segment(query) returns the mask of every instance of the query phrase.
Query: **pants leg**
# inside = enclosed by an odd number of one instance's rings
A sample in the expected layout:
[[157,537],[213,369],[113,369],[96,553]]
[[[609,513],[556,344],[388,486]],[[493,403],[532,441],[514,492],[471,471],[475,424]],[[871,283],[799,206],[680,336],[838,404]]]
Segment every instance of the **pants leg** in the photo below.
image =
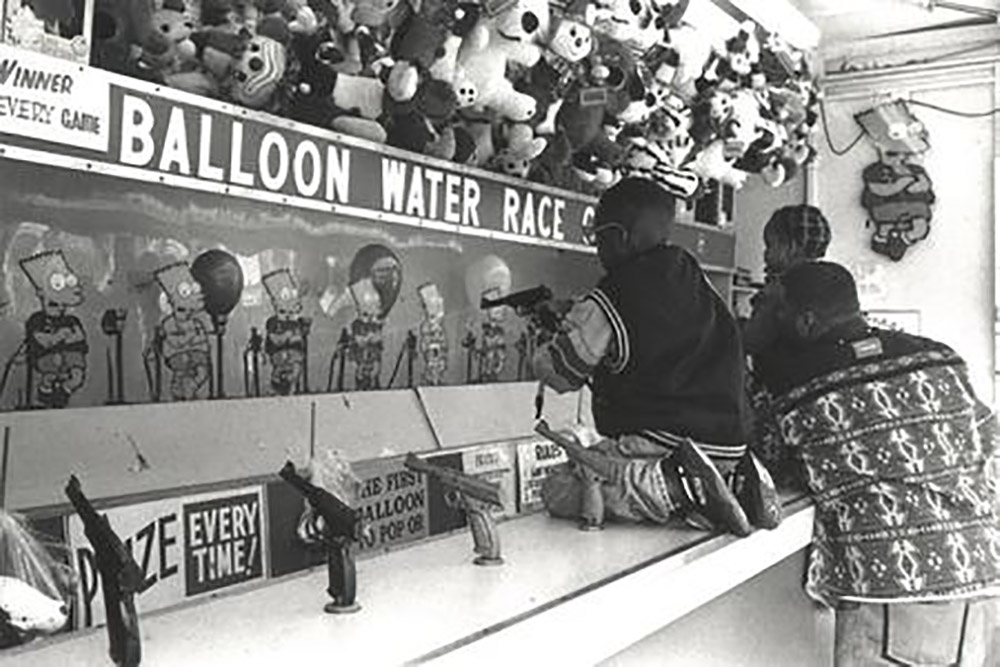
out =
[[918,667],[995,667],[1000,656],[996,655],[995,638],[998,620],[998,601],[994,599],[936,603],[864,604],[837,610],[835,626],[835,667],[888,667],[901,665]]

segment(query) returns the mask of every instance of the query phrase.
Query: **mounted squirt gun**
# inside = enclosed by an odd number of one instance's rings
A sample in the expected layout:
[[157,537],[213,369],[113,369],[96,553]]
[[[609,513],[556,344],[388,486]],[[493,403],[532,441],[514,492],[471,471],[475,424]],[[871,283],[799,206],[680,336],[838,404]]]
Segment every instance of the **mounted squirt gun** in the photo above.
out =
[[581,518],[580,529],[586,531],[594,531],[603,529],[604,515],[604,501],[601,490],[601,482],[613,479],[613,472],[604,456],[589,450],[571,436],[567,436],[551,429],[545,420],[541,420],[536,426],[535,431],[565,450],[569,459],[579,467],[584,482],[581,501]]
[[432,464],[425,461],[410,453],[404,461],[407,469],[424,474],[436,479],[448,488],[447,500],[449,504],[463,511],[467,518],[473,536],[475,553],[480,554],[473,562],[477,565],[499,565],[503,563],[499,539],[494,521],[490,513],[490,506],[503,507],[503,499],[500,487],[495,484],[481,480],[457,470]]
[[105,606],[107,630],[109,641],[109,654],[114,664],[119,667],[137,667],[141,660],[141,640],[137,613],[134,602],[134,596],[140,594],[152,584],[151,580],[145,580],[143,572],[112,528],[106,515],[98,514],[82,491],[79,481],[75,475],[70,477],[64,491],[83,523],[86,536],[94,550],[97,569],[100,574]]
[[322,523],[319,529],[322,542],[327,552],[328,580],[327,592],[333,600],[325,605],[324,610],[328,613],[352,613],[361,609],[356,600],[356,569],[352,548],[369,530],[360,511],[351,507],[331,493],[312,484],[296,472],[294,464],[288,460],[279,473],[280,477],[298,491],[306,500]]

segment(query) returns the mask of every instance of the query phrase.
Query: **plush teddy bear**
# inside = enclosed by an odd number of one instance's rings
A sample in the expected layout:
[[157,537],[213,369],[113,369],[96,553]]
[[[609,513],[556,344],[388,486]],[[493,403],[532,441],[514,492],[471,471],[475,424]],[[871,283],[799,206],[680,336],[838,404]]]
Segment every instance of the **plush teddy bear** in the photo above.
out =
[[517,178],[527,178],[534,160],[539,157],[546,148],[547,144],[546,139],[534,136],[534,132],[530,125],[524,124],[514,124],[505,128],[504,137],[506,145],[502,148],[491,158],[489,166],[496,171]]
[[528,68],[537,63],[542,54],[539,43],[547,33],[550,19],[548,0],[515,0],[509,7],[495,15],[482,18],[462,42],[456,62],[453,85],[459,97],[460,107],[472,107],[479,110],[488,109],[513,122],[527,122],[534,117],[537,107],[535,99],[529,95],[516,91],[511,80],[506,77],[508,66],[517,65]]
[[149,24],[141,29],[139,67],[149,73],[146,78],[163,82],[166,76],[180,72],[195,65],[196,57],[196,46],[191,39],[195,26],[189,14],[183,0],[164,0],[162,7],[152,12]]
[[416,93],[408,100],[401,102],[397,101],[391,90],[387,90],[388,102],[385,122],[387,134],[387,144],[400,148],[444,159],[462,162],[469,158],[471,139],[465,132],[455,126],[455,115],[457,108],[457,98],[449,83],[431,79],[422,83]]
[[[396,83],[394,97],[401,102],[413,98],[422,79],[435,78],[432,72],[438,62],[450,56],[456,60],[461,39],[468,35],[482,16],[482,5],[454,0],[422,0],[418,11],[412,12],[395,32],[389,45],[390,54],[394,62],[391,76]],[[451,70],[452,77],[454,68],[453,64],[444,71]]]

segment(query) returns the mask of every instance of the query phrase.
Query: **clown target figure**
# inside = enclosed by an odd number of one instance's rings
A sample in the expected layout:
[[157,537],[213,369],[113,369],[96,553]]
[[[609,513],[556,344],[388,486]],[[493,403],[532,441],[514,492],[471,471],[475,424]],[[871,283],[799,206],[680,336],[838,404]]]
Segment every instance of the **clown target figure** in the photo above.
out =
[[419,348],[423,364],[422,385],[442,385],[448,366],[448,339],[443,325],[444,315],[444,301],[437,286],[432,283],[427,283],[417,289],[424,312],[424,320],[420,323],[419,334]]
[[277,395],[290,395],[301,381],[304,368],[309,321],[301,316],[303,308],[298,287],[289,269],[279,269],[263,276],[262,281],[275,312],[266,322],[265,350],[271,365],[271,388]]
[[81,388],[86,379],[86,356],[89,350],[85,332],[79,319],[67,311],[83,303],[83,294],[78,278],[68,265],[62,252],[57,249],[39,253],[20,261],[20,266],[30,281],[41,304],[41,309],[30,316],[25,325],[25,339],[27,359],[30,371],[37,379],[35,394],[39,403],[46,408],[61,408],[66,406],[71,395]]
[[187,262],[178,262],[159,269],[154,275],[169,303],[172,312],[161,321],[159,335],[164,363],[171,372],[171,395],[174,401],[196,400],[209,379],[211,371],[211,360],[209,330],[204,321],[204,299],[201,287],[192,275]]
[[380,296],[371,279],[364,279],[350,286],[350,291],[356,307],[357,317],[351,322],[349,355],[355,366],[355,388],[360,391],[379,389],[384,346],[383,337],[382,304]]

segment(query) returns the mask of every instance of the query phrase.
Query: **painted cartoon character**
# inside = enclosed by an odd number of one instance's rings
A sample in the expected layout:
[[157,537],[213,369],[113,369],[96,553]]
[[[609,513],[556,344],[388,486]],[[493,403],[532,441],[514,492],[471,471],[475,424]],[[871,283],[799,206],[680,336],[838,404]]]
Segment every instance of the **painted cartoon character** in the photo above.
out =
[[170,313],[159,323],[157,344],[161,346],[162,359],[171,372],[171,395],[174,401],[196,400],[209,379],[211,371],[211,358],[208,328],[205,323],[204,298],[200,284],[193,277],[187,262],[177,262],[157,270],[154,275],[170,306]]
[[379,389],[384,348],[383,334],[382,303],[378,292],[371,279],[365,279],[351,285],[350,290],[357,312],[357,317],[352,321],[350,329],[350,345],[348,351],[349,356],[355,365],[355,388],[360,391]]
[[423,364],[422,384],[435,386],[443,384],[444,378],[448,368],[448,341],[443,322],[445,313],[443,297],[435,284],[427,283],[417,289],[424,312],[424,318],[419,329],[419,349]]
[[77,276],[68,265],[61,250],[51,250],[38,253],[20,261],[20,266],[32,284],[42,308],[30,316],[25,325],[25,351],[29,370],[37,380],[34,392],[40,405],[49,408],[61,408],[66,406],[71,395],[80,389],[86,380],[88,346],[84,329],[80,320],[67,311],[83,303],[83,292]]
[[905,103],[900,101],[872,109],[858,116],[857,120],[876,144],[881,160],[866,167],[862,174],[864,185],[862,204],[868,212],[869,221],[875,228],[871,243],[872,250],[898,261],[903,257],[908,248],[928,236],[935,197],[930,178],[924,168],[910,161],[914,155],[922,154],[929,149],[928,134],[925,126],[910,113]]
[[303,306],[298,286],[291,272],[283,268],[264,275],[261,279],[275,312],[266,322],[264,348],[271,366],[271,388],[278,395],[289,395],[300,385],[305,364],[306,340],[311,323],[309,319],[301,316]]
[[[479,382],[498,382],[506,364],[507,354],[507,346],[506,333],[504,325],[504,307],[487,309],[486,317],[482,323],[482,340],[479,352]],[[482,294],[483,298],[494,299],[501,297],[504,293],[496,287],[485,290]]]

